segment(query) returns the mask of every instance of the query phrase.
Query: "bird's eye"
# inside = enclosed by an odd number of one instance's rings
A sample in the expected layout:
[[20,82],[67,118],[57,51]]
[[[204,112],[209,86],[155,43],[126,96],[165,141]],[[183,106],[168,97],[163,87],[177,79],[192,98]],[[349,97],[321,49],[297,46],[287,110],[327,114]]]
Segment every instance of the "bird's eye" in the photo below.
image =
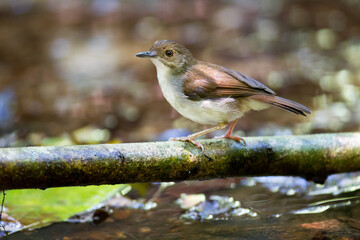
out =
[[166,49],[165,54],[167,57],[172,57],[173,55],[173,51],[171,50],[167,50]]

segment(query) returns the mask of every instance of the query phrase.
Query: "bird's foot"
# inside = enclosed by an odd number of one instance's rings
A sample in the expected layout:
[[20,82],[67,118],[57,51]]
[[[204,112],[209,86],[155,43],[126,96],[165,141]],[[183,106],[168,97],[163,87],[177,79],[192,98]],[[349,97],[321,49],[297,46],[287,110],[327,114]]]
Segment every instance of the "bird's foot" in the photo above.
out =
[[240,137],[232,135],[226,134],[221,136],[215,137],[214,138],[214,139],[223,138],[227,139],[231,139],[243,144],[245,147],[246,145],[246,143],[244,139]]
[[198,142],[193,139],[195,138],[192,138],[188,136],[189,137],[181,137],[171,138],[168,140],[173,141],[181,141],[193,143],[195,145],[199,148],[201,148],[202,151],[204,151],[204,146]]

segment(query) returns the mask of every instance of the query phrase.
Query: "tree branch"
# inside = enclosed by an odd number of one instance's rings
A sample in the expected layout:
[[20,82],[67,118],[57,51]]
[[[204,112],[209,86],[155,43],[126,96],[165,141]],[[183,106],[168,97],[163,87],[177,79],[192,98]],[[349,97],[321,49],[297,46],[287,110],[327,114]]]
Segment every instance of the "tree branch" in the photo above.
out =
[[247,143],[246,147],[232,140],[201,140],[205,147],[204,154],[190,143],[176,142],[154,142],[138,143],[71,146],[8,148],[0,148],[0,189],[35,188],[43,188],[63,186],[76,186],[125,183],[194,180],[242,176],[277,175],[295,175],[319,182],[323,182],[329,174],[344,172],[360,171],[360,133],[341,133],[337,134],[322,134],[295,136],[257,137],[249,137],[245,139]]

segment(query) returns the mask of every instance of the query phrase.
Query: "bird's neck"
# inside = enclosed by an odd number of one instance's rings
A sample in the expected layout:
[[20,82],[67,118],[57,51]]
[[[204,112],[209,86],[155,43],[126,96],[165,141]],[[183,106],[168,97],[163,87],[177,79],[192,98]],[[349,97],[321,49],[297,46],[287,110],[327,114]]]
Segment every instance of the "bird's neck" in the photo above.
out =
[[177,66],[170,63],[163,62],[157,59],[151,59],[151,60],[154,64],[156,67],[158,73],[160,72],[164,73],[165,72],[168,74],[174,75],[174,76],[183,74],[191,68],[196,62],[196,61],[194,58],[193,61],[185,61],[181,64],[180,65],[182,66]]
[[160,61],[154,60],[153,62],[156,67],[158,80],[161,87],[168,84],[172,84],[172,83],[177,81],[177,80],[181,74],[173,68],[167,65],[166,65]]
[[159,61],[153,61],[156,67],[157,71],[157,76],[160,87],[164,96],[171,105],[175,108],[178,101],[177,99],[181,98],[184,95],[183,90],[183,80],[182,75],[183,74],[178,71],[174,71],[174,69],[166,65]]

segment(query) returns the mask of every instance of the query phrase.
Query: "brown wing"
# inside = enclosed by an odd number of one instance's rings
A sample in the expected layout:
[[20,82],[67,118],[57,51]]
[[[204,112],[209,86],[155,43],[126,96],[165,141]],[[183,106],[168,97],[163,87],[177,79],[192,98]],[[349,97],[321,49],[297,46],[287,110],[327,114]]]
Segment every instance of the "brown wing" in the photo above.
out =
[[275,95],[275,92],[259,82],[238,72],[231,69],[208,63],[198,62],[191,70],[186,72],[183,77],[184,79],[184,92],[191,100],[199,100],[205,98],[241,97],[245,97],[255,95]]

